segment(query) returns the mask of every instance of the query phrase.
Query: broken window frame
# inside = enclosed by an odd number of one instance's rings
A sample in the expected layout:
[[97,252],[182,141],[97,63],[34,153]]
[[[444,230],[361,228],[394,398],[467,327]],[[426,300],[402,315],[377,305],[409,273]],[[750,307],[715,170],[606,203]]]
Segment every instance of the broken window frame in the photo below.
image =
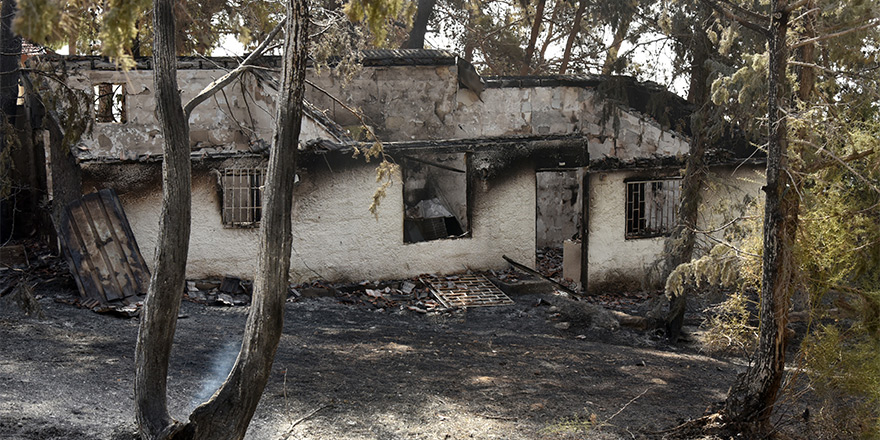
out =
[[221,198],[221,222],[225,228],[255,228],[259,227],[262,215],[262,198],[267,170],[261,167],[246,168],[242,167],[231,167],[219,170],[220,174]]
[[100,123],[111,123],[122,124],[127,122],[126,101],[126,89],[124,83],[101,82],[93,85],[94,103],[93,107],[95,114],[95,122]]
[[[444,153],[427,151],[423,153],[410,153],[401,157],[403,182],[402,187],[403,199],[402,240],[404,244],[410,244],[428,242],[440,240],[450,240],[468,238],[472,238],[472,208],[473,204],[472,193],[472,156],[470,152],[452,153]],[[453,213],[453,217],[462,232],[458,234],[453,234],[420,240],[416,240],[408,233],[407,228],[412,226],[411,222],[417,219],[409,217],[407,211],[412,207],[407,204],[407,189],[408,171],[410,167],[407,162],[434,168],[443,172],[464,174],[464,192],[465,206],[463,219]],[[464,169],[454,167],[443,164],[425,157],[437,155],[461,155]],[[444,222],[444,227],[448,233],[448,226]]]
[[[653,179],[635,178],[625,180],[625,236],[626,240],[668,236],[677,224],[678,220],[678,210],[681,193],[681,178],[669,178]],[[670,190],[672,195],[671,199],[668,197]],[[672,188],[667,188],[670,184]],[[649,198],[649,194],[654,196]]]

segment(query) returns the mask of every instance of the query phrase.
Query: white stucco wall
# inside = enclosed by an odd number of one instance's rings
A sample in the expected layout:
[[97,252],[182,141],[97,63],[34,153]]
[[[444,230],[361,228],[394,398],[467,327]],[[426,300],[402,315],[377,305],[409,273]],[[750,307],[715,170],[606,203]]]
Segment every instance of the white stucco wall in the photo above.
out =
[[[533,267],[535,251],[535,174],[528,166],[510,169],[506,176],[476,185],[473,198],[472,236],[467,238],[403,244],[403,208],[402,187],[398,179],[380,206],[378,220],[367,210],[376,186],[374,166],[358,164],[331,172],[321,169],[301,174],[301,182],[296,189],[293,248],[291,263],[291,281],[296,282],[319,278],[334,281],[372,279],[406,278],[425,273],[449,273],[504,268],[507,264],[500,256],[505,255]],[[255,271],[258,248],[258,230],[224,228],[221,223],[216,177],[206,173],[196,173],[193,183],[193,219],[187,273],[188,278],[217,278],[228,275],[251,279]],[[161,192],[156,189],[148,191],[141,190],[122,193],[120,197],[139,246],[148,264],[152,265],[158,232]]]
[[[626,198],[625,179],[632,177],[659,178],[679,176],[677,169],[664,173],[650,173],[635,171],[621,171],[599,172],[590,175],[588,275],[590,290],[615,290],[656,287],[656,283],[663,282],[656,277],[656,262],[662,257],[665,237],[625,239],[625,204]],[[704,194],[699,213],[699,229],[706,230],[716,228],[741,215],[745,200],[760,200],[763,196],[760,189],[764,181],[761,167],[715,167],[710,174],[710,183]]]
[[[532,167],[505,169],[502,178],[479,183],[473,193],[471,238],[403,244],[401,183],[397,181],[383,201],[378,221],[366,210],[376,186],[373,166],[360,164],[331,173],[319,165],[303,172],[296,198],[292,276],[295,281],[321,277],[329,280],[409,277],[423,273],[439,273],[504,267],[502,253],[532,266],[536,237],[536,178]],[[568,86],[488,88],[478,100],[473,92],[459,88],[456,65],[366,67],[347,83],[326,72],[310,72],[310,80],[347,104],[362,109],[381,139],[388,141],[498,137],[502,136],[580,134],[587,138],[591,161],[610,157],[622,160],[687,154],[689,139],[660,127],[653,119],[634,111],[619,109],[616,131],[613,120],[601,121],[602,104],[593,88]],[[594,174],[590,177],[589,275],[591,286],[630,282],[638,287],[662,251],[664,238],[624,240],[624,180],[635,172],[620,171]],[[161,134],[154,115],[152,71],[89,70],[87,64],[73,64],[70,85],[91,92],[92,85],[103,82],[126,83],[128,123],[122,124],[99,123],[82,142],[88,156],[135,159],[141,154],[161,152]],[[257,229],[231,229],[221,226],[216,176],[202,171],[193,174],[193,227],[188,274],[189,278],[213,278],[229,274],[250,279],[255,269],[258,240]],[[192,147],[226,151],[245,150],[256,140],[271,140],[274,98],[258,87],[252,76],[245,75],[242,88],[238,83],[199,106],[190,121]],[[721,224],[744,194],[761,197],[757,189],[764,179],[749,168],[716,170],[720,183],[708,189],[700,222],[711,227]],[[151,262],[158,228],[161,192],[156,184],[120,193],[138,242],[147,260]],[[184,103],[221,74],[223,70],[179,69],[179,80]],[[308,99],[341,125],[356,125],[359,121],[313,87],[307,87]],[[302,140],[333,137],[311,119],[304,118]],[[542,223],[541,229],[556,228]]]

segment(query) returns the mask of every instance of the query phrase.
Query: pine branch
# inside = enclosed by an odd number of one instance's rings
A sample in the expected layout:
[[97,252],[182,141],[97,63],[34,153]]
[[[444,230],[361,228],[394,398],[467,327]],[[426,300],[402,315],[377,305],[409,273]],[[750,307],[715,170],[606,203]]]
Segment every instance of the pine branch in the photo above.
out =
[[[876,152],[872,149],[861,152],[855,152],[847,156],[841,158],[829,151],[823,147],[819,147],[815,153],[822,153],[830,157],[831,161],[827,162],[823,162],[807,169],[808,172],[817,171],[830,165],[835,162],[839,164],[864,183],[876,193],[880,195],[880,189],[871,180],[864,176],[852,167],[849,162],[870,156]],[[807,141],[797,140],[793,140],[794,143],[798,143],[815,147],[815,144]]]
[[788,12],[791,12],[801,7],[807,5],[811,1],[813,0],[798,0],[787,7],[784,9]]
[[726,0],[700,0],[721,14],[726,18],[769,38],[770,34],[769,27],[770,19],[766,16],[745,9]]
[[184,107],[184,111],[187,122],[193,110],[200,104],[236,79],[243,73],[250,68],[252,63],[263,55],[266,51],[270,43],[281,30],[286,22],[284,17],[268,35],[264,41],[237,67],[233,70],[227,73],[207,86],[188,102]]
[[788,49],[793,50],[803,46],[822,41],[835,38],[859,31],[880,26],[880,19],[876,18],[867,21],[866,24],[834,33],[822,35],[797,42],[791,45]]

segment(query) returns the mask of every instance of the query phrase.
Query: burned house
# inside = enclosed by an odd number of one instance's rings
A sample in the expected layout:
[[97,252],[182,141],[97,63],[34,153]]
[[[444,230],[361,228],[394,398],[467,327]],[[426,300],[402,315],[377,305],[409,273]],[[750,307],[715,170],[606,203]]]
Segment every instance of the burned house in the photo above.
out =
[[[682,167],[688,150],[688,103],[659,87],[625,78],[592,76],[496,77],[474,82],[467,65],[449,52],[428,50],[364,51],[361,70],[349,79],[336,78],[329,70],[310,70],[295,194],[291,281],[385,279],[506,267],[502,255],[533,266],[537,247],[561,246],[567,238],[581,274],[572,275],[592,289],[649,284],[651,267],[661,257],[664,238],[675,223]],[[266,57],[257,73],[250,73],[197,107],[190,120],[193,170],[193,221],[187,278],[252,277],[257,260],[261,194],[273,124],[274,89],[271,71],[280,67],[281,59]],[[65,67],[69,86],[93,96],[94,127],[77,145],[85,192],[113,187],[119,197],[146,262],[152,262],[160,215],[162,140],[155,114],[149,60],[141,60],[136,69],[124,72],[97,57],[54,58]],[[760,169],[733,150],[721,148],[712,164],[719,182],[707,190],[700,225],[709,228],[739,214],[738,206],[759,197]],[[233,59],[180,58],[178,75],[184,102],[236,64]],[[370,148],[369,131],[381,140],[387,157],[401,167],[374,216],[368,209],[377,188],[375,162],[352,156],[357,147]],[[362,109],[363,119],[348,109]]]

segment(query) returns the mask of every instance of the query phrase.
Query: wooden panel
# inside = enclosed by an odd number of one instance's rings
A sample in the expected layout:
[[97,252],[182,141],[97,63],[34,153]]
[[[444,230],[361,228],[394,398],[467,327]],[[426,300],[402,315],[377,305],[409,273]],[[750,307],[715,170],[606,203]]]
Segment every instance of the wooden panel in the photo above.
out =
[[114,239],[115,246],[118,250],[120,262],[125,261],[126,275],[126,281],[123,285],[127,296],[136,295],[145,296],[150,277],[150,272],[140,251],[119,199],[112,190],[98,192],[103,202],[102,206],[109,223]]
[[149,278],[149,273],[117,196],[112,189],[105,189],[95,193],[89,194],[67,206],[60,230],[60,235],[67,260],[83,297],[100,301],[102,303],[128,303],[137,301],[146,294]]

